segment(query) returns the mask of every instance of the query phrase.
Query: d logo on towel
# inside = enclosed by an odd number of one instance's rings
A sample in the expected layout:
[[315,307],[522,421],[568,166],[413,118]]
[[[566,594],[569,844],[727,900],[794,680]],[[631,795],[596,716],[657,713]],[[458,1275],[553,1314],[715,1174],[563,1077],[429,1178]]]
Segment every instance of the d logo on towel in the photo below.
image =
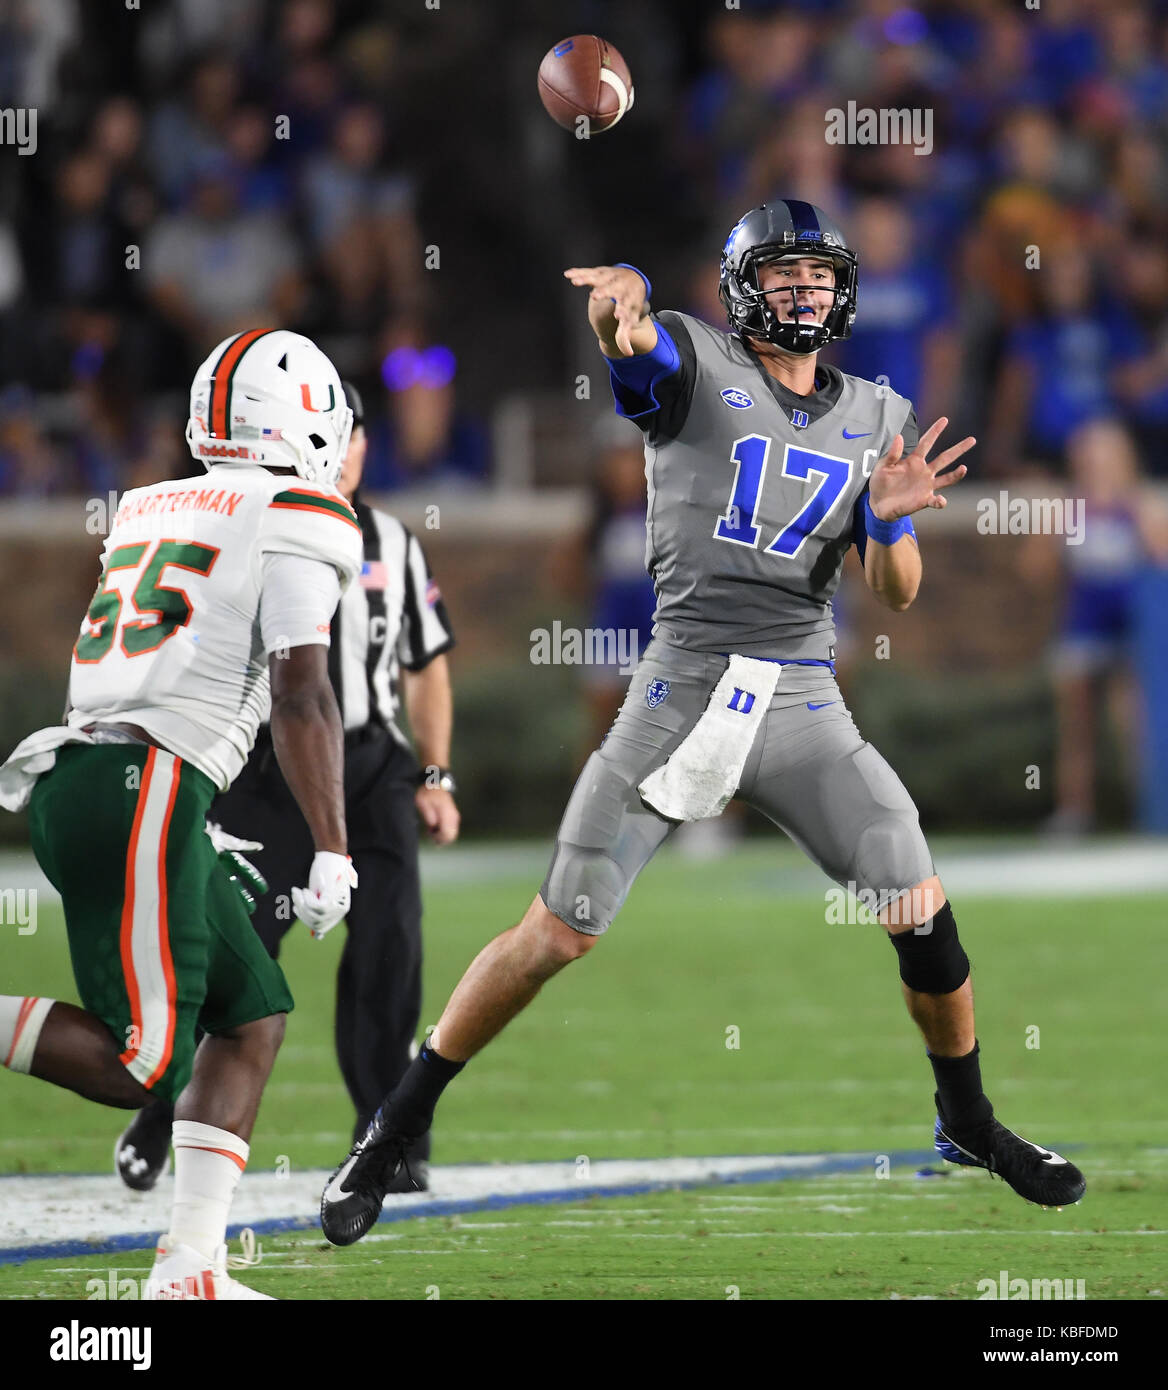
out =
[[754,706],[755,698],[754,694],[735,687],[732,696],[727,705],[729,709],[745,714],[749,714]]

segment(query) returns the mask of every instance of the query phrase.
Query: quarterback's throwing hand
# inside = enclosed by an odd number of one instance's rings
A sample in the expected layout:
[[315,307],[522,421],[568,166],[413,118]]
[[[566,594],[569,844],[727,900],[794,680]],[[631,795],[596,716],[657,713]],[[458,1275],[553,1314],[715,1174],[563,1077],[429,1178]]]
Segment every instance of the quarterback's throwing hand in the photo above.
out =
[[879,520],[891,522],[926,508],[943,508],[947,503],[940,490],[961,480],[968,470],[963,464],[946,473],[941,472],[977,443],[972,435],[947,449],[933,461],[928,461],[929,452],[948,422],[947,417],[941,417],[926,431],[910,454],[903,455],[904,443],[902,435],[896,435],[888,452],[872,472],[869,492],[872,510]]
[[645,281],[637,271],[621,266],[570,267],[562,273],[574,286],[590,288],[589,318],[595,331],[603,335],[611,318],[615,323],[614,343],[621,356],[633,356],[637,350],[630,335],[645,320],[647,309]]
[[348,856],[326,851],[318,851],[314,856],[307,889],[293,888],[291,893],[294,912],[297,918],[309,927],[315,939],[320,940],[348,913],[351,899],[351,889],[357,886],[357,875]]

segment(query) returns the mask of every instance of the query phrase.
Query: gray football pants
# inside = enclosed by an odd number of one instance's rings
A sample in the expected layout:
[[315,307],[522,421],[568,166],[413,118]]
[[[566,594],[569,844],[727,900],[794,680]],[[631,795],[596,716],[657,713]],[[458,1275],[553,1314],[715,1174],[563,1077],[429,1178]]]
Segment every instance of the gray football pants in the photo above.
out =
[[[736,794],[775,823],[836,882],[856,892],[875,893],[882,902],[933,876],[935,870],[911,797],[887,762],[858,732],[829,667],[784,664],[772,702],[757,731]],[[583,934],[599,935],[609,927],[636,878],[676,825],[643,804],[636,786],[671,755],[702,714],[729,661],[724,656],[686,651],[656,638],[648,646],[610,733],[582,770],[562,819],[541,899],[556,916]],[[646,700],[652,686],[654,708]]]

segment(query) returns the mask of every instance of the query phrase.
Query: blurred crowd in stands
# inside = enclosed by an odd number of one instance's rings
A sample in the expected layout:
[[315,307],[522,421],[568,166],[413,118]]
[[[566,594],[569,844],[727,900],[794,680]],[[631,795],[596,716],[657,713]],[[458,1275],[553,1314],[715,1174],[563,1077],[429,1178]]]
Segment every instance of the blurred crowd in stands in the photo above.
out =
[[[507,393],[571,389],[584,307],[563,289],[558,270],[580,257],[640,263],[655,279],[657,300],[724,322],[716,297],[718,253],[729,228],[747,207],[784,194],[822,204],[846,227],[861,258],[857,330],[832,359],[915,400],[922,422],[944,413],[979,438],[982,475],[1067,474],[1067,446],[1078,428],[1104,419],[1124,430],[1144,475],[1168,476],[1168,8],[1158,0],[1041,0],[814,0],[801,3],[487,0],[429,8],[419,0],[162,0],[134,9],[69,0],[9,0],[0,10],[0,107],[38,111],[36,154],[0,147],[0,495],[100,494],[191,467],[180,435],[191,371],[219,338],[244,327],[273,322],[312,334],[365,393],[370,431],[368,489],[485,484],[491,478],[490,412]],[[551,124],[536,99],[534,72],[543,51],[566,32],[601,31],[622,49],[637,83],[637,105],[617,130],[584,144]],[[931,110],[934,148],[828,144],[825,113],[852,100],[864,107]]]

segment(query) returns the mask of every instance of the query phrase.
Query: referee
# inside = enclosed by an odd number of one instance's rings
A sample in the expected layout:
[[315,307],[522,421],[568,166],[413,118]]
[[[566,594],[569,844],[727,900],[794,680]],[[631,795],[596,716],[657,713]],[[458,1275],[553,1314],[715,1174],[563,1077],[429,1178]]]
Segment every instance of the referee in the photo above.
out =
[[[449,845],[458,835],[459,819],[449,761],[453,705],[446,652],[455,644],[445,607],[418,540],[397,519],[366,504],[358,494],[367,446],[360,395],[347,381],[343,386],[354,416],[351,440],[337,487],[357,512],[365,542],[361,578],[344,592],[332,623],[328,666],[344,727],[344,792],[349,852],[359,880],[347,918],[347,937],[337,980],[335,1042],[342,1075],[356,1111],[354,1139],[364,1132],[385,1095],[396,1085],[415,1051],[421,1004],[421,902],[418,863],[419,816],[434,844]],[[306,882],[314,851],[309,830],[277,764],[269,725],[263,724],[242,774],[213,804],[209,816],[231,835],[262,842],[264,849],[247,854],[272,889],[258,900],[252,922],[273,958],[292,925],[291,887]],[[170,1142],[171,1106],[159,1101],[139,1112],[118,1141],[115,1156],[118,1172],[132,1188],[151,1188],[165,1166]],[[429,1133],[418,1140],[410,1158],[416,1185],[427,1186]],[[414,743],[414,751],[395,721],[403,695]]]

